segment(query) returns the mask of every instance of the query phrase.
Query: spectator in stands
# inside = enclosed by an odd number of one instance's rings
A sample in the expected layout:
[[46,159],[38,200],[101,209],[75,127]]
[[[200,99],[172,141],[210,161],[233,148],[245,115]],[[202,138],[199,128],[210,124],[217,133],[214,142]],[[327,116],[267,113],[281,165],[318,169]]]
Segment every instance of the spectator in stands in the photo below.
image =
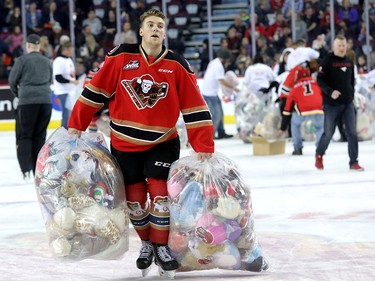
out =
[[375,40],[375,7],[372,7],[369,11],[369,30],[372,40]]
[[51,60],[53,60],[55,56],[54,49],[53,47],[49,42],[48,36],[44,35],[40,37],[40,52],[45,56]]
[[79,56],[89,61],[93,59],[94,55],[96,49],[99,45],[94,36],[95,35],[89,34],[88,33],[85,37],[85,41],[84,45],[81,46],[79,52]]
[[291,32],[291,28],[288,26],[283,27],[285,28],[279,28],[275,33],[272,41],[270,42],[274,48],[274,51],[277,53],[281,51],[286,45],[286,41],[292,36]]
[[307,42],[309,38],[308,37],[307,30],[307,26],[306,22],[302,19],[302,13],[298,12],[297,14],[296,12],[295,29],[295,39],[296,41],[301,39]]
[[342,22],[341,26],[344,27],[347,32],[346,34],[349,36],[354,36],[352,35],[357,34],[360,27],[360,19],[357,8],[353,6],[350,2],[350,0],[343,0],[341,5],[339,6],[338,13],[338,19]]
[[270,0],[271,5],[273,10],[276,11],[280,10],[282,7],[285,1],[286,0]]
[[[6,31],[8,22],[7,21],[8,15],[11,14],[14,7],[14,1],[3,1],[1,2],[0,17],[0,32],[5,31]],[[4,30],[1,30],[2,29]]]
[[272,41],[275,34],[277,30],[282,29],[287,26],[287,22],[284,17],[283,13],[278,11],[275,15],[275,22],[268,27],[267,30],[267,39],[271,41]]
[[239,49],[241,42],[242,37],[239,37],[237,33],[235,28],[231,27],[227,32],[227,36],[226,37],[228,45],[228,49],[232,52],[232,54],[234,57],[238,55]]
[[140,0],[131,3],[134,3],[133,10],[130,12],[129,17],[130,20],[129,21],[131,24],[131,29],[135,31],[137,36],[137,42],[141,42],[141,37],[138,32],[140,27],[139,19],[142,14],[148,10],[148,8],[144,0]]
[[14,53],[16,48],[22,48],[23,39],[24,39],[21,28],[21,26],[15,26],[10,34],[5,38],[5,42],[8,44],[9,50],[12,54],[12,57]]
[[49,31],[49,33],[52,32],[52,29],[56,22],[57,22],[61,25],[62,29],[67,29],[67,21],[68,15],[64,15],[62,10],[58,8],[56,1],[50,1],[46,9],[43,10],[42,17],[44,32]]
[[298,14],[303,12],[304,8],[304,1],[302,0],[292,0],[295,2],[293,11],[291,10],[292,6],[291,0],[285,0],[285,1],[281,9],[281,11],[283,14],[285,18],[291,18],[291,13],[295,13]]
[[0,40],[0,76],[1,78],[6,77],[7,77],[8,71],[10,70],[12,62],[12,55],[9,50],[8,44],[4,43],[6,42],[2,40]]
[[52,28],[52,33],[51,33],[48,35],[49,41],[53,46],[55,46],[59,45],[61,36],[63,35],[63,31],[61,26],[59,22],[55,22]]
[[268,45],[267,40],[265,37],[261,36],[259,36],[256,41],[256,48],[257,54],[261,54],[263,58],[265,64],[270,65],[268,66],[273,65],[274,61],[275,52],[273,48],[272,47]]
[[[268,15],[270,12],[270,5],[268,1],[266,0],[260,0],[256,6],[255,9],[255,14],[256,18],[255,19],[256,25],[268,26]],[[249,24],[251,23],[251,19],[249,17]],[[266,34],[261,34],[264,35]]]
[[91,33],[93,34],[98,41],[100,41],[103,30],[102,21],[96,14],[94,9],[90,9],[87,15],[87,18],[83,20],[82,25],[85,26],[87,25],[90,26]]
[[[328,35],[330,31],[330,2],[327,2],[324,7],[320,10],[319,10],[316,8],[314,8],[315,11],[319,11],[319,25],[317,33],[322,34],[326,34],[327,39],[329,39],[329,37]],[[334,9],[334,21],[335,27],[338,26],[339,22],[336,9],[335,11]],[[329,42],[326,43],[330,46],[332,44],[328,44]],[[316,6],[311,6],[314,7]]]
[[218,50],[217,49],[217,53],[221,50],[229,50],[228,47],[228,41],[226,37],[222,37],[220,40],[220,46]]
[[116,11],[111,9],[110,8],[106,14],[103,21],[103,27],[104,31],[103,38],[101,42],[101,45],[107,49],[111,49],[113,46],[114,39],[116,34],[117,25],[116,16]]
[[316,37],[319,33],[319,20],[318,16],[316,12],[311,5],[306,7],[304,15],[302,18],[306,23],[307,26],[308,42],[312,42]]
[[241,41],[240,47],[240,51],[239,55],[246,56],[246,60],[249,56],[251,59],[252,55],[252,47],[248,37],[243,37]]
[[21,10],[19,6],[15,6],[8,14],[6,20],[6,22],[10,30],[14,30],[12,29],[16,26],[22,26],[22,17]]
[[236,33],[236,37],[239,38],[243,38],[245,34],[246,27],[243,22],[240,15],[236,15],[234,19],[234,23],[229,26],[227,30],[227,34],[228,34],[229,30],[233,28],[234,29]]
[[[256,37],[261,36],[262,36],[266,37],[267,35],[266,25],[258,20],[259,18],[257,14],[255,14],[255,33]],[[251,20],[249,20],[248,25],[248,26],[245,31],[244,37],[247,37],[250,42],[251,40]],[[267,25],[268,27],[268,24]]]
[[204,38],[201,50],[199,52],[199,59],[201,60],[200,67],[199,72],[200,70],[200,75],[198,76],[203,76],[207,68],[209,61],[209,48],[208,46],[209,40]]
[[116,34],[114,40],[113,44],[116,45],[122,44],[124,43],[129,44],[133,44],[137,43],[137,36],[134,30],[131,29],[131,25],[130,22],[124,22],[122,26],[122,30],[121,32]]
[[365,55],[362,54],[357,57],[357,63],[356,61],[357,65],[356,63],[358,70],[358,74],[366,74],[368,73],[367,60]]
[[252,62],[251,58],[247,58],[239,55],[236,60],[235,67],[234,71],[237,76],[244,76],[247,68],[248,68],[248,66],[252,64]]
[[93,2],[93,8],[97,17],[101,20],[103,21],[105,17],[106,11],[108,9],[108,5],[107,0],[96,0],[91,2]]
[[26,25],[28,33],[39,33],[42,31],[43,27],[42,15],[41,11],[37,8],[37,3],[35,2],[31,2],[29,6],[29,8],[26,12]]

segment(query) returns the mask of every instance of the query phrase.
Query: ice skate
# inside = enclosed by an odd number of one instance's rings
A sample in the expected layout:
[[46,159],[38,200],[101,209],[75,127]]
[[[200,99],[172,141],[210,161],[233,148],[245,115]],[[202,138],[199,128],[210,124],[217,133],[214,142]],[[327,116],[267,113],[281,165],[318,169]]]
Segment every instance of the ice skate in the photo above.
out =
[[152,265],[154,255],[153,252],[153,247],[151,242],[149,241],[142,240],[142,246],[140,252],[139,258],[137,259],[136,264],[138,269],[141,269],[143,277],[147,276],[151,268],[151,263]]
[[176,271],[178,268],[178,264],[176,260],[171,256],[169,247],[166,245],[160,245],[154,244],[153,247],[154,247],[155,263],[155,264],[159,266],[159,273],[160,275],[169,279],[175,279],[175,275]]
[[262,256],[258,256],[254,261],[249,264],[246,265],[246,270],[254,272],[260,272],[269,270],[269,265],[265,259]]

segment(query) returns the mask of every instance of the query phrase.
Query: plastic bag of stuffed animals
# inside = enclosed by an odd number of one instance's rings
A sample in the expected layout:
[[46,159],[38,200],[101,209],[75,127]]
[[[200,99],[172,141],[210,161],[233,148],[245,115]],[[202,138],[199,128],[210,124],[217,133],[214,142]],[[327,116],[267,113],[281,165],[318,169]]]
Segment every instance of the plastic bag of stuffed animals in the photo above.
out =
[[235,101],[235,112],[236,126],[239,133],[240,139],[246,143],[250,143],[249,138],[252,134],[257,124],[262,121],[267,112],[265,103],[259,99],[256,95],[248,90],[246,86],[243,86],[240,92],[239,92]]
[[170,203],[170,234],[168,244],[174,257],[180,264],[179,271],[207,270],[216,268],[234,270],[244,270],[258,272],[268,270],[269,266],[262,254],[261,248],[257,241],[254,231],[253,215],[250,191],[248,186],[241,177],[234,163],[224,155],[215,152],[212,158],[203,162],[198,161],[196,154],[182,158],[172,164],[167,184]]
[[125,193],[122,173],[116,161],[105,146],[105,141],[102,134],[96,133],[82,133],[81,138],[69,133],[62,127],[54,132],[48,139],[38,155],[35,179],[36,190],[46,228],[50,249],[55,259],[75,261],[88,258],[104,260],[111,259],[118,259],[128,250],[129,238],[129,217],[125,202]]
[[225,75],[224,79],[228,84],[232,86],[233,87],[228,87],[224,85],[221,84],[222,100],[225,102],[230,102],[235,100],[237,95],[237,92],[232,88],[239,88],[239,86],[240,82],[238,77],[234,72],[230,70],[225,73]]
[[266,113],[262,121],[257,124],[254,130],[254,134],[260,136],[261,136],[267,139],[273,139],[277,138],[276,135],[279,130],[281,123],[282,118],[278,106],[273,104],[268,104],[265,108]]

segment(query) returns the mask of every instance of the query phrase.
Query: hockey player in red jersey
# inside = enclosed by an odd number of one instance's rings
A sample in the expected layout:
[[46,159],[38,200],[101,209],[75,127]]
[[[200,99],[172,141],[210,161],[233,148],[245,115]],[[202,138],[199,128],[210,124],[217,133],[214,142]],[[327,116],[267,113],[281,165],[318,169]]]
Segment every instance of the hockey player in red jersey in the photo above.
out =
[[312,120],[316,129],[316,144],[318,143],[320,138],[323,133],[323,128],[324,118],[322,106],[322,93],[320,88],[315,79],[312,78],[310,68],[299,66],[294,70],[295,80],[295,84],[291,89],[286,99],[286,104],[283,111],[281,130],[278,135],[285,134],[290,120],[294,150],[292,154],[295,155],[302,155],[302,149],[303,147],[301,131],[301,124],[307,120]]
[[178,265],[176,260],[171,255],[167,244],[169,235],[169,210],[165,203],[168,195],[166,182],[171,164],[179,158],[180,144],[175,124],[181,111],[186,125],[189,142],[200,160],[209,159],[214,151],[213,128],[211,116],[199,90],[194,72],[187,61],[181,56],[165,48],[162,43],[166,35],[166,18],[160,10],[150,9],[139,18],[141,22],[139,32],[142,39],[141,44],[121,44],[108,53],[103,65],[83,91],[73,109],[69,124],[69,133],[79,134],[87,128],[95,112],[109,100],[110,123],[111,152],[118,160],[124,176],[127,201],[130,211],[130,219],[138,235],[142,241],[142,247],[136,265],[145,275],[154,258],[160,270],[160,274],[165,274],[173,277]]

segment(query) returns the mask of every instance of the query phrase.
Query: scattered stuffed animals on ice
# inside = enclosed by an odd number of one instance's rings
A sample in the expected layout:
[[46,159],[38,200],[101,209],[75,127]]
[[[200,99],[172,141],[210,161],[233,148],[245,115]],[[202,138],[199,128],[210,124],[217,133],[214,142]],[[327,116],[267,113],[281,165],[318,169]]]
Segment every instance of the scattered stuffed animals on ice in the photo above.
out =
[[128,250],[129,236],[128,219],[128,212],[126,205],[123,177],[117,163],[106,148],[104,140],[101,134],[83,134],[79,139],[75,135],[71,135],[62,127],[55,131],[42,148],[38,156],[35,181],[37,193],[45,223],[50,246],[53,256],[57,258],[71,260],[81,260],[86,258],[103,259],[118,259]]
[[174,256],[180,265],[179,271],[203,270],[216,268],[236,270],[247,270],[259,272],[270,268],[263,257],[254,232],[250,190],[239,174],[235,165],[228,158],[216,152],[212,158],[204,162],[200,162],[195,154],[180,159],[172,164],[167,185],[170,202],[170,235],[168,244]]

